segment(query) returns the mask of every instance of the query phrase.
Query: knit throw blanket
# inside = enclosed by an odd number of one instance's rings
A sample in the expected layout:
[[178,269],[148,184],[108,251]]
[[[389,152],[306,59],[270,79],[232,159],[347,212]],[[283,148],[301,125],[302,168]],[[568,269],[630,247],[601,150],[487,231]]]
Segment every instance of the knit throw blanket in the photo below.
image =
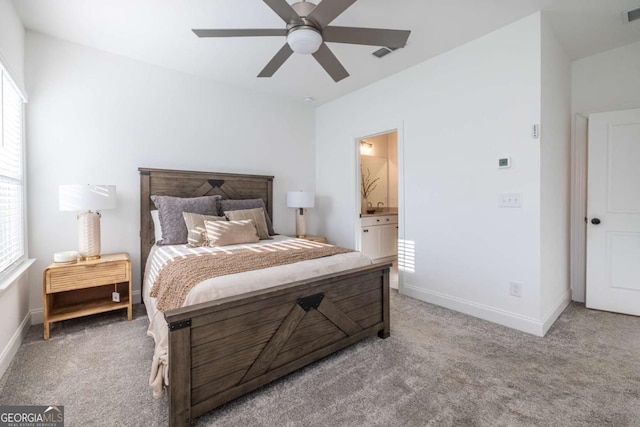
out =
[[157,299],[157,309],[163,312],[182,306],[189,291],[197,284],[205,280],[216,277],[287,264],[351,252],[353,250],[332,246],[317,246],[319,247],[292,248],[284,250],[268,251],[260,248],[250,249],[241,249],[232,251],[189,255],[171,260],[161,269],[151,290],[150,295]]

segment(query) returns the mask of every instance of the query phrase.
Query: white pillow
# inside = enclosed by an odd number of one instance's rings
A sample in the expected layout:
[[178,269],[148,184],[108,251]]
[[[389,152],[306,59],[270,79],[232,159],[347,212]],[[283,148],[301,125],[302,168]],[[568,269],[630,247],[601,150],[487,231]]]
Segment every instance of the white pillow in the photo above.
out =
[[153,221],[154,229],[155,242],[162,240],[162,232],[161,225],[160,223],[158,210],[153,210],[149,213],[151,213],[152,221]]

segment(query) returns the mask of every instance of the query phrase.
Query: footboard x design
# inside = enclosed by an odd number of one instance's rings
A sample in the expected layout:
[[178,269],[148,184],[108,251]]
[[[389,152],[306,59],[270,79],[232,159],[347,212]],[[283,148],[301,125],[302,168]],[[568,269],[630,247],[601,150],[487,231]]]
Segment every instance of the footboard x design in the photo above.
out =
[[[272,364],[305,316],[310,310],[315,309],[320,313],[335,326],[335,330],[332,336],[336,336],[336,340],[346,336],[351,336],[363,330],[350,318],[337,308],[328,298],[324,298],[324,294],[320,293],[308,297],[302,298],[295,304],[290,312],[276,332],[259,355],[251,367],[241,381],[242,383],[264,374]],[[339,334],[337,330],[341,330],[344,334]]]
[[169,329],[169,392],[171,425],[188,425],[193,418],[319,359],[376,333],[384,339],[389,335],[389,290],[388,285],[389,263],[355,269],[340,274],[282,286],[276,289],[175,310],[165,313]]

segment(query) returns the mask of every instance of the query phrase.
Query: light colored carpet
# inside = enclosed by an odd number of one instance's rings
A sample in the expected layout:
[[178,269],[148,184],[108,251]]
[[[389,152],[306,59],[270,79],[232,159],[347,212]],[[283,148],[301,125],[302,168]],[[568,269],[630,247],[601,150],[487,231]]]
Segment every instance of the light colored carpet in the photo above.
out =
[[[218,409],[196,420],[198,426],[477,426],[640,426],[640,318],[588,310],[578,304],[571,304],[545,338],[539,338],[418,301],[392,292],[392,336],[385,340],[371,338],[316,363]],[[124,313],[112,313],[55,324],[50,342],[43,342],[41,324],[33,327],[7,372],[0,381],[0,404],[65,405],[67,426],[161,426],[167,423],[166,398],[154,400],[147,385],[153,340],[146,336],[147,319],[142,307],[137,307],[133,322],[123,321]]]

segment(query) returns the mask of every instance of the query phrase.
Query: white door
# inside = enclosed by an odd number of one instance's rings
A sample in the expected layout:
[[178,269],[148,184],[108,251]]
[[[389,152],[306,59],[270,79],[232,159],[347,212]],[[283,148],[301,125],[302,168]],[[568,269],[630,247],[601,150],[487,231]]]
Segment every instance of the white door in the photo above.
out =
[[589,116],[587,231],[587,283],[586,306],[590,308],[635,315],[640,315],[640,109],[594,114]]

